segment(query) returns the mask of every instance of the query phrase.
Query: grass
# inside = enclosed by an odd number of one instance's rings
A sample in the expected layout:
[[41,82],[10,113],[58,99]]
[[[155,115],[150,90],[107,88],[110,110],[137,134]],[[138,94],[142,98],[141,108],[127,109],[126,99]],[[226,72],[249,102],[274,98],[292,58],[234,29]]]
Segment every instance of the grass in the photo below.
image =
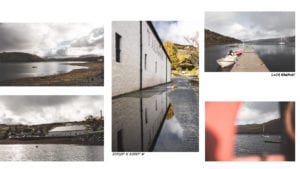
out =
[[104,130],[99,130],[95,131],[90,131],[86,133],[88,134],[93,134],[100,133],[104,133]]

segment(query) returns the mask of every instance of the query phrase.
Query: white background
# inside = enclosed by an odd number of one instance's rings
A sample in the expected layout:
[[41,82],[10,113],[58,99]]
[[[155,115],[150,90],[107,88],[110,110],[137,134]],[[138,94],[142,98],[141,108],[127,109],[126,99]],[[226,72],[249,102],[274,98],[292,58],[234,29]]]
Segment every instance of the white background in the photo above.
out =
[[[298,157],[299,149],[297,145],[296,158],[296,162],[204,162],[204,156],[205,152],[204,147],[204,127],[205,111],[204,106],[205,101],[277,101],[298,100],[296,89],[299,84],[296,71],[295,77],[271,77],[271,73],[204,73],[204,43],[203,39],[204,35],[204,17],[205,11],[296,11],[296,28],[298,28],[297,16],[298,12],[296,8],[297,0],[250,0],[246,1],[240,0],[145,0],[22,0],[10,0],[4,1],[0,0],[0,22],[99,22],[104,23],[105,37],[105,87],[0,87],[0,95],[104,95],[105,105],[104,109],[105,123],[105,149],[104,162],[0,162],[0,169],[16,168],[29,169],[45,169],[62,168],[66,169],[99,168],[153,168],[153,167],[178,169],[185,168],[220,168],[224,169],[245,168],[287,168],[292,169],[300,166]],[[200,136],[199,153],[147,153],[143,156],[112,156],[111,149],[111,55],[111,20],[174,20],[195,21],[201,23],[199,28],[200,36],[200,108],[200,121],[199,125],[200,131]],[[296,70],[299,65],[299,60],[296,55]],[[298,102],[296,102],[296,107],[298,107]],[[300,120],[296,119],[296,123]]]

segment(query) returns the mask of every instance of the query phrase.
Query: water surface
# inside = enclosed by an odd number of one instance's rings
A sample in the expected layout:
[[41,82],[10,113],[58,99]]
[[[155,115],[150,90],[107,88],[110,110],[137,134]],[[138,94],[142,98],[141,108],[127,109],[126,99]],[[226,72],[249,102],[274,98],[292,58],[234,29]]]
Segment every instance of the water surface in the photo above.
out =
[[[224,70],[219,68],[219,67],[216,62],[218,58],[226,56],[226,55],[229,51],[230,50],[234,50],[238,48],[249,47],[250,47],[254,48],[257,53],[271,72],[294,72],[295,70],[295,45],[296,44],[293,43],[285,45],[271,44],[248,44],[244,45],[236,44],[218,45],[212,46],[205,48],[205,71],[208,72],[226,71],[230,71],[230,68]],[[240,56],[243,57],[243,55]]]
[[83,62],[73,62],[75,61],[69,62],[65,61],[63,62],[36,62],[16,63],[0,63],[0,81],[16,79],[30,77],[39,77],[66,73],[71,71],[75,69],[79,69],[88,68],[84,66],[69,65],[72,63],[85,63]]
[[[199,133],[198,121],[199,114],[198,101],[198,84],[193,84],[187,78],[179,77],[172,80],[172,83],[141,91],[130,93],[113,99],[112,104],[112,150],[115,152],[119,151],[144,152],[154,151],[165,152],[197,152],[199,144]],[[170,86],[176,85],[176,89],[170,89]]]
[[270,154],[277,154],[281,153],[281,151],[280,144],[276,143],[267,143],[264,141],[278,141],[280,140],[280,136],[278,135],[269,135],[261,136],[263,135],[245,134],[238,134],[237,136],[236,134],[235,147],[235,156],[251,155]]
[[104,161],[104,150],[103,146],[87,146],[77,145],[55,144],[38,144],[37,147],[33,144],[13,144],[9,145],[0,145],[0,161]]

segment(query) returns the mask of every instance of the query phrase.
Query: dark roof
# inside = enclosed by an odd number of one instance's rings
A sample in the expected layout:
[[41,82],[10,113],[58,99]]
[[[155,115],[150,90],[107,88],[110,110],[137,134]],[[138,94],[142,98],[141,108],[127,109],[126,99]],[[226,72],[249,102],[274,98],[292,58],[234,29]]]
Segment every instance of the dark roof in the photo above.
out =
[[162,42],[161,41],[159,36],[156,30],[151,21],[146,21],[146,22],[154,34],[156,38],[160,44],[164,52],[171,63],[172,63],[172,62],[164,47]]

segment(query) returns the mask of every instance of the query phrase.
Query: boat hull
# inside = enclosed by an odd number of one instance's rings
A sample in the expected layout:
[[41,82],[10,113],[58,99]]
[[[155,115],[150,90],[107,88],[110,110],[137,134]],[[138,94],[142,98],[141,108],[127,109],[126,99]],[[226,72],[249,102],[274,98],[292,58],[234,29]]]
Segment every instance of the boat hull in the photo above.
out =
[[218,65],[222,68],[228,67],[234,64],[236,60],[236,56],[226,56],[226,57],[218,59],[217,61]]
[[234,54],[238,56],[239,56],[245,51],[242,49],[238,49],[234,51]]

